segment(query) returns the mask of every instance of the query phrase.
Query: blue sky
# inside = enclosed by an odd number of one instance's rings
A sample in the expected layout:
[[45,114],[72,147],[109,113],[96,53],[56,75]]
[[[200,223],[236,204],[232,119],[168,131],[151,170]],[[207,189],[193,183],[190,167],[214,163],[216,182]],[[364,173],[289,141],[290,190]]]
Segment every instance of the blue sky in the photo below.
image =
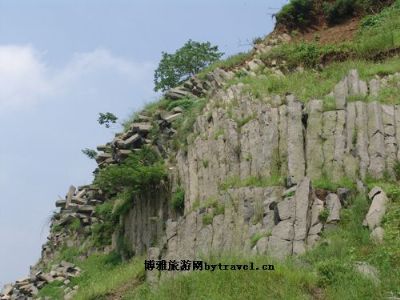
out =
[[81,185],[91,182],[95,163],[86,158],[80,151],[84,148],[93,148],[110,140],[119,127],[107,129],[100,127],[96,120],[99,112],[111,111],[123,120],[147,103],[156,99],[158,95],[153,92],[153,74],[161,55],[161,51],[173,52],[188,40],[207,41],[217,45],[228,55],[247,50],[252,39],[269,33],[273,27],[271,13],[288,1],[248,0],[144,0],[140,1],[64,0],[0,0],[0,142],[0,253],[0,285],[24,276],[39,257],[41,246],[46,240],[49,219],[58,196],[64,196],[70,184]]

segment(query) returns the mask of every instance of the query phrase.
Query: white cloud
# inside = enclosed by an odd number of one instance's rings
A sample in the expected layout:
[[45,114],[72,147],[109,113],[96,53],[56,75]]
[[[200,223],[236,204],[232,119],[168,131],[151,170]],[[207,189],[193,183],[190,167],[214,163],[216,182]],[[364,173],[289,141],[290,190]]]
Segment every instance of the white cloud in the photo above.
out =
[[41,96],[50,92],[51,86],[46,78],[47,68],[45,64],[41,62],[38,53],[30,46],[12,46],[0,46],[0,110],[3,110],[7,108],[14,108],[24,106],[29,106],[39,100]]
[[50,68],[44,61],[42,55],[31,46],[8,45],[0,46],[0,112],[31,107],[39,102],[50,98],[49,95],[53,98],[69,89],[73,88],[73,85],[80,82],[82,78],[113,72],[125,76],[129,81],[136,82],[147,80],[154,70],[155,64],[150,62],[136,63],[126,59],[115,56],[106,49],[97,49],[91,52],[74,54],[70,61],[66,63],[64,67],[56,70]]

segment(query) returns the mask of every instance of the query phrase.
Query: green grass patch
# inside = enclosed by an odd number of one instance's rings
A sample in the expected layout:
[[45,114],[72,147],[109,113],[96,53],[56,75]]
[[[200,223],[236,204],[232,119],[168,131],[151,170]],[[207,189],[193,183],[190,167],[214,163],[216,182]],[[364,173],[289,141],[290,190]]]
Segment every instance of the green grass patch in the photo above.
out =
[[63,286],[63,282],[57,280],[47,284],[41,289],[39,290],[38,297],[49,297],[49,298],[54,300],[63,299],[64,293],[62,286]]
[[316,287],[317,277],[311,272],[306,272],[292,261],[282,262],[276,262],[266,257],[232,257],[212,258],[208,263],[217,263],[236,264],[253,262],[257,267],[266,264],[274,264],[276,271],[217,271],[211,272],[205,271],[199,272],[195,272],[164,281],[157,289],[152,288],[146,284],[142,286],[138,289],[127,294],[123,299],[139,299],[143,300],[150,299],[172,299],[176,300],[185,299],[222,299],[226,300],[247,299],[309,299],[312,292]]
[[320,189],[328,190],[335,193],[338,188],[344,188],[353,189],[355,188],[355,184],[353,180],[349,178],[343,176],[340,180],[336,181],[333,180],[326,175],[324,175],[320,178],[312,181],[313,188]]
[[84,300],[105,299],[120,288],[127,284],[142,280],[144,273],[144,258],[138,257],[128,262],[124,263],[114,254],[108,255],[93,255],[84,261],[77,264],[83,271],[82,275],[71,280],[71,284],[80,286],[78,292],[74,297],[75,300]]

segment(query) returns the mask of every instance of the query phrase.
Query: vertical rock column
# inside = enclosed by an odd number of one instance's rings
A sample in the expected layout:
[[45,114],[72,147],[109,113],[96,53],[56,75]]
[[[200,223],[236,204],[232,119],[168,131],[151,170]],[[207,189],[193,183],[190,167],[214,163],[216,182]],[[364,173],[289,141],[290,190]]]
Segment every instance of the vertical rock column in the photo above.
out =
[[305,174],[305,161],[304,144],[304,140],[302,118],[302,107],[301,102],[289,100],[288,109],[288,174],[295,182],[299,182],[301,178],[303,178]]
[[323,162],[322,141],[321,137],[322,127],[322,100],[312,100],[307,104],[308,120],[308,124],[306,134],[306,152],[307,170],[307,174],[312,180],[320,178],[322,175]]
[[380,104],[376,102],[368,104],[368,132],[369,144],[368,151],[370,159],[370,163],[368,169],[368,173],[375,178],[382,178],[384,174],[385,168],[385,149],[384,132],[382,114],[382,108]]

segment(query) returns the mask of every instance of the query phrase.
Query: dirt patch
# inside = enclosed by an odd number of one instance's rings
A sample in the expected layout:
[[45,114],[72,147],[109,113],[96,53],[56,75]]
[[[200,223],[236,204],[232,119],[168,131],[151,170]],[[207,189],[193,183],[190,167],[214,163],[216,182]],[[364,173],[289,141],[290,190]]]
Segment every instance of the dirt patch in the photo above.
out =
[[139,279],[132,279],[134,280],[128,282],[120,287],[116,290],[106,295],[105,299],[110,300],[120,300],[129,292],[133,290],[143,283],[143,280]]
[[305,32],[300,33],[295,37],[294,41],[298,41],[302,40],[310,42],[313,41],[317,41],[321,44],[325,45],[328,44],[334,44],[352,40],[357,32],[360,23],[360,19],[355,17],[341,24],[331,27],[324,25],[315,26],[309,29]]

